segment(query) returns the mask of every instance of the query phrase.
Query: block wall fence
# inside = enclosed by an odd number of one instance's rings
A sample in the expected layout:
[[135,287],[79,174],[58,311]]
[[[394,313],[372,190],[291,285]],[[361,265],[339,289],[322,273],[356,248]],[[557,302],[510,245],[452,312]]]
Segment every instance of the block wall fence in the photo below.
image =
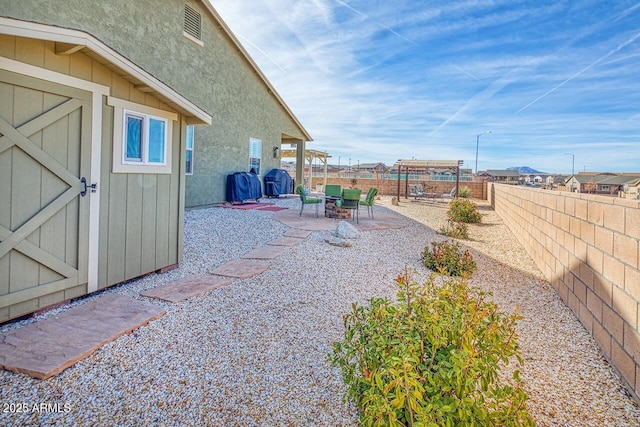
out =
[[640,201],[627,199],[544,190],[496,184],[490,184],[488,191],[491,204],[533,259],[560,296],[594,338],[611,364],[617,369],[636,400],[640,400]]
[[[387,196],[395,196],[397,193],[397,180],[381,179],[369,179],[357,178],[355,186],[350,178],[345,178],[327,177],[327,184],[337,184],[342,186],[342,188],[358,188],[362,190],[363,194],[367,193],[370,187],[378,188],[379,194]],[[409,180],[409,184],[420,184],[433,187],[432,191],[441,194],[450,192],[455,185],[455,181],[451,182],[449,181]],[[487,182],[483,181],[481,182],[460,182],[460,187],[467,187],[470,189],[471,197],[484,200],[487,200]],[[401,200],[404,200],[405,188],[405,181],[402,179],[400,188]],[[314,177],[313,182],[322,182],[322,178]],[[316,186],[314,184],[311,190],[315,190]]]

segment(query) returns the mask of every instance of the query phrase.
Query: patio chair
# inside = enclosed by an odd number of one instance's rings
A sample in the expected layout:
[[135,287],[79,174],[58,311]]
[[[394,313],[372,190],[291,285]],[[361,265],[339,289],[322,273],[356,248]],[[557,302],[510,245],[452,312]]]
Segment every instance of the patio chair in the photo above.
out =
[[359,202],[360,207],[361,206],[365,206],[367,207],[368,215],[369,216],[373,219],[374,219],[373,212],[373,206],[375,201],[375,197],[376,197],[378,193],[378,189],[373,187],[371,187],[368,192],[366,197],[365,200]]
[[451,199],[455,198],[457,190],[456,186],[455,188],[454,186],[451,191],[448,193],[446,193],[442,194],[442,198],[447,199]]
[[340,185],[328,184],[327,184],[325,188],[325,197],[341,197],[341,194],[342,190]]
[[299,216],[301,217],[305,204],[315,204],[316,210],[316,217],[318,217],[318,206],[322,203],[322,199],[319,198],[307,197],[303,185],[298,185],[295,191],[300,197],[302,203],[300,212]]
[[421,198],[425,196],[422,185],[420,184],[410,184],[409,187],[409,196],[410,196],[414,197],[414,201],[417,201],[418,198]]
[[359,219],[358,210],[360,202],[361,193],[361,189],[344,189],[342,194],[342,198],[341,209],[348,209],[352,210],[352,221],[355,211],[356,221],[359,224]]

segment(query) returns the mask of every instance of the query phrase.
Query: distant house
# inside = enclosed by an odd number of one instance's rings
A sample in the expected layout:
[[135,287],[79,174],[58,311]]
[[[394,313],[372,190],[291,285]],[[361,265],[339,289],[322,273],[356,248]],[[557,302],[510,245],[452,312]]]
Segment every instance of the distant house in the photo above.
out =
[[356,168],[360,172],[381,173],[385,173],[389,171],[389,167],[382,163],[362,163],[358,165],[352,165],[352,169]]
[[482,171],[477,174],[488,180],[498,183],[515,184],[519,184],[520,175],[517,170],[489,170],[485,171]]
[[67,0],[48,2],[25,0],[3,2],[0,11],[0,204],[0,322],[158,270],[174,267],[182,260],[184,207],[224,202],[226,174],[255,167],[261,176],[280,165],[279,151],[282,144],[297,146],[301,166],[308,134],[207,0],[191,0],[78,2]]
[[621,192],[638,194],[638,189],[640,185],[640,175],[624,174],[603,173],[601,174],[579,174],[570,176],[566,181],[566,186],[577,192],[584,193],[606,195],[617,195]]

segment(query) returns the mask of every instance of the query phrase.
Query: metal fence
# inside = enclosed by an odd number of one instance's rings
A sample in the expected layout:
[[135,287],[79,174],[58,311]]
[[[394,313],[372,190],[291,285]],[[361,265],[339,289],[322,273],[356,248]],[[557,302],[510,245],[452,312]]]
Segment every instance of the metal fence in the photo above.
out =
[[[391,180],[398,180],[398,174],[383,174],[342,172],[337,174],[329,174],[328,177],[334,177],[348,179],[368,179]],[[415,181],[426,181],[449,182],[456,182],[456,176],[438,175],[409,174],[407,179]],[[473,176],[469,175],[461,175],[459,182],[470,182],[474,181]],[[321,172],[313,172],[313,178],[323,178],[324,174]],[[406,179],[406,174],[401,174],[399,179],[404,180]]]

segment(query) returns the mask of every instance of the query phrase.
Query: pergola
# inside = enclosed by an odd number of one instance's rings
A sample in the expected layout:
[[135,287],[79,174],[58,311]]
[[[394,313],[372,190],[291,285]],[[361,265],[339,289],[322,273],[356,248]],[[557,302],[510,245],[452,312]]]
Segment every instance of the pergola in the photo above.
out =
[[401,176],[403,169],[405,172],[405,198],[408,198],[408,177],[410,170],[418,170],[422,169],[427,170],[430,168],[449,169],[456,169],[456,198],[459,193],[459,177],[460,167],[464,161],[460,160],[411,160],[400,160],[393,166],[396,166],[398,171],[397,190],[397,197],[400,197]]
[[[315,150],[305,149],[304,153],[304,157],[305,161],[308,161],[309,167],[308,186],[311,190],[312,185],[313,160],[318,159],[324,163],[324,170],[323,185],[326,186],[327,178],[328,158],[332,157],[326,152],[319,151]],[[281,157],[288,158],[297,158],[297,150],[293,149],[283,149],[281,152]],[[304,185],[304,183],[300,182],[299,183]],[[304,164],[302,169],[304,171]]]

